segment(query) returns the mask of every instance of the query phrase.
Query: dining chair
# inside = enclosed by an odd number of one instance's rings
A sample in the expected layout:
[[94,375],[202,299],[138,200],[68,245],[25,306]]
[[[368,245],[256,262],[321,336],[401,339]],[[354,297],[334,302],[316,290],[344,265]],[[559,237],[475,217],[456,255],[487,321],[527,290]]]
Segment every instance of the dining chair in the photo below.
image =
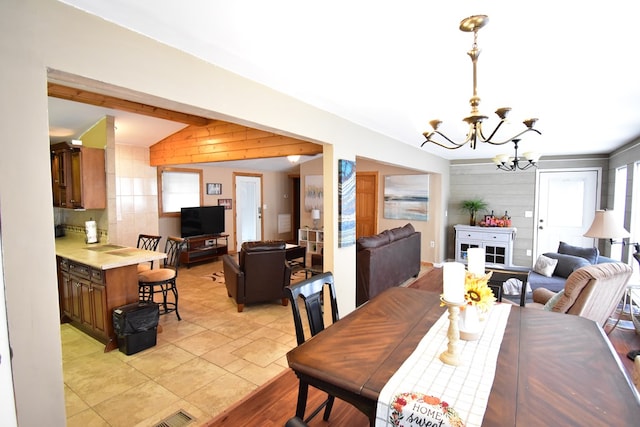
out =
[[[175,237],[168,237],[166,242],[165,249],[166,257],[163,261],[162,267],[157,269],[148,270],[138,274],[139,298],[140,302],[159,302],[161,315],[175,311],[178,320],[181,320],[178,309],[178,292],[177,285],[178,267],[180,260],[180,255],[183,249],[185,241],[184,239]],[[155,301],[155,294],[162,294],[162,302]],[[173,293],[173,301],[168,301],[169,292]]]
[[[139,234],[136,248],[152,251],[156,251],[162,236],[158,236],[146,234]],[[139,273],[149,270],[153,268],[153,261],[138,264],[137,268]]]
[[307,427],[308,425],[298,417],[293,417],[286,422],[285,427]]
[[[325,300],[324,291],[327,287],[329,292],[328,296],[331,309],[331,319],[333,324],[338,321],[339,317],[333,276],[331,272],[326,272],[286,287],[284,292],[291,303],[298,346],[306,341],[305,328],[309,333],[309,338],[314,336],[325,328],[324,317],[324,304]],[[309,418],[304,418],[307,400],[309,384],[300,378],[296,415],[300,419],[304,419],[304,423],[308,422],[324,408],[323,420],[328,421],[334,401],[334,396],[328,395],[327,399],[310,414]],[[304,303],[304,311],[306,311],[306,322],[304,322],[301,307],[301,299]]]

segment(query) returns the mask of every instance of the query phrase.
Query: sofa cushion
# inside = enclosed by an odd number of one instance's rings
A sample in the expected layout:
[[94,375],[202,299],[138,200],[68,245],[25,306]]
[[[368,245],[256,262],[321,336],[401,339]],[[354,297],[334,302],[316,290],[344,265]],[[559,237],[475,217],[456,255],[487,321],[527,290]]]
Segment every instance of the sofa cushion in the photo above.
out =
[[407,237],[415,232],[415,230],[411,223],[409,223],[402,227],[398,227],[390,230],[391,235],[393,236],[391,240],[396,240]]
[[582,257],[564,254],[556,253],[544,253],[543,255],[547,257],[557,259],[558,261],[554,273],[554,275],[559,277],[568,278],[571,273],[576,270],[587,265],[591,265],[589,261]]
[[540,288],[545,288],[553,291],[558,292],[563,289],[565,284],[566,278],[554,275],[555,276],[547,277],[539,274],[534,271],[531,271],[528,276],[528,282],[532,290]]
[[537,260],[533,268],[533,270],[537,273],[550,278],[553,274],[557,264],[558,264],[558,260],[553,258],[548,257],[544,255],[540,255]]
[[383,233],[376,235],[372,236],[360,237],[357,241],[357,250],[367,249],[374,248],[386,245],[390,242],[390,233]]
[[591,264],[597,264],[599,255],[599,251],[596,247],[590,248],[585,248],[581,247],[573,246],[561,241],[557,251],[559,254],[563,254],[577,256],[586,259]]

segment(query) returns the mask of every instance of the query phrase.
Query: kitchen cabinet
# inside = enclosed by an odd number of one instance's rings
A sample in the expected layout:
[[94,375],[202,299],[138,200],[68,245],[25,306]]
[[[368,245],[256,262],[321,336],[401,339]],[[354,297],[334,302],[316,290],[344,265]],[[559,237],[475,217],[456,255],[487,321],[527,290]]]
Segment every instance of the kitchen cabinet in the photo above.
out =
[[106,209],[106,184],[105,151],[99,148],[71,145],[65,142],[51,145],[51,165],[53,200],[54,206],[63,208],[82,209]]
[[513,227],[484,227],[460,225],[455,225],[455,246],[456,248],[455,261],[467,264],[467,249],[475,247],[480,247],[485,249],[485,262],[490,265],[507,266],[512,266],[513,248],[517,229]]
[[109,321],[107,306],[106,291],[103,281],[103,271],[81,264],[70,261],[64,258],[58,257],[59,285],[62,301],[61,314],[64,322],[65,317],[86,332],[102,341],[107,340],[107,325]]
[[105,344],[105,352],[118,348],[117,338],[114,331],[112,317],[114,309],[137,302],[139,298],[137,264],[161,260],[167,257],[164,253],[110,244],[100,245],[87,245],[82,237],[72,235],[56,239],[56,254],[61,322],[68,323]]
[[[57,257],[58,263],[59,292],[61,296],[61,321],[71,323],[79,329],[106,344],[105,351],[117,348],[117,342],[114,334],[111,316],[113,309],[138,300],[137,283],[137,266],[133,265],[120,267],[106,270],[102,270],[72,261],[63,257]],[[133,283],[135,286],[128,286],[127,283]]]

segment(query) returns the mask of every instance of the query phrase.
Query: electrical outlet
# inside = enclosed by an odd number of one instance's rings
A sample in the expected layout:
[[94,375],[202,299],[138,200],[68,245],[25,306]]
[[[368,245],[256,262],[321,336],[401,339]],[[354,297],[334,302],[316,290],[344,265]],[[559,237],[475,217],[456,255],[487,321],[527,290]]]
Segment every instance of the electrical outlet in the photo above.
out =
[[435,248],[435,241],[430,241],[430,246],[431,248]]
[[530,257],[531,255],[532,257],[532,251],[531,249],[527,249],[526,251],[526,255]]

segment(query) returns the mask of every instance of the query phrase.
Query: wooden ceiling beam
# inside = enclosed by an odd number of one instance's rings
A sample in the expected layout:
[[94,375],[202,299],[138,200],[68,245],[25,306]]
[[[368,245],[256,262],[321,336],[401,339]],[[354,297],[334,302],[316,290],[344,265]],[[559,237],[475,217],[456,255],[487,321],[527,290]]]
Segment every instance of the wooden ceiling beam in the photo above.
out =
[[150,166],[162,166],[179,164],[202,163],[282,157],[289,155],[315,155],[323,152],[322,145],[264,131],[222,122],[218,122],[205,127],[188,127],[169,136],[150,147]]
[[162,119],[197,126],[205,126],[211,123],[211,119],[203,117],[179,112],[137,102],[130,101],[81,89],[66,86],[49,82],[48,85],[48,95],[53,97],[99,106]]

